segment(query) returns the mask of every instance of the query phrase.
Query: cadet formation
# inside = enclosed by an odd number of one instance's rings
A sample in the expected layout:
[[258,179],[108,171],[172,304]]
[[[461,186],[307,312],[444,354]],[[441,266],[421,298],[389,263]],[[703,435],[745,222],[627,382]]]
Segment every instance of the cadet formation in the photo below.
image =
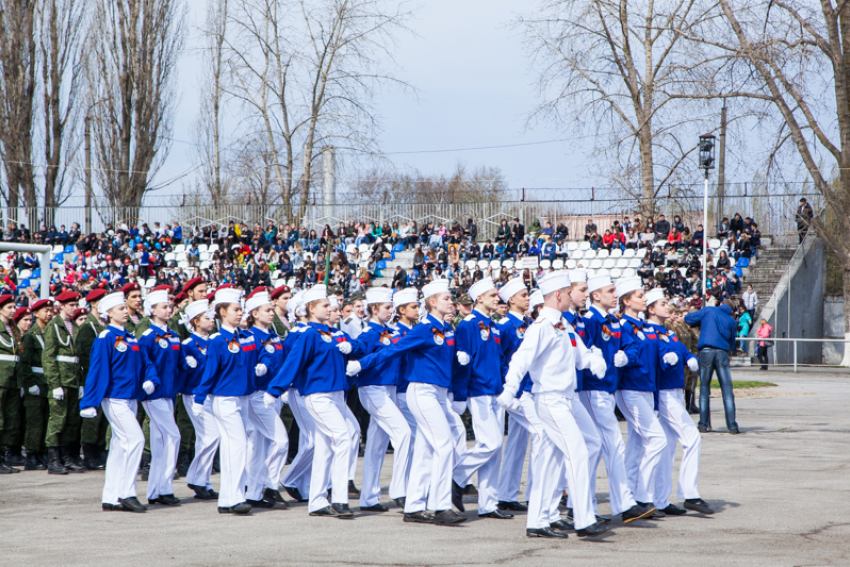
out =
[[[588,278],[584,269],[551,271],[530,291],[519,277],[497,289],[489,277],[474,283],[466,296],[454,302],[445,279],[414,289],[370,288],[363,298],[346,300],[319,284],[293,295],[288,288],[257,288],[248,296],[227,283],[212,291],[200,277],[187,282],[177,296],[169,285],[158,286],[146,294],[134,282],[111,294],[98,288],[83,298],[73,291],[17,309],[11,295],[0,296],[0,441],[4,450],[0,474],[44,470],[56,476],[105,469],[102,510],[144,513],[150,506],[177,507],[174,482],[186,482],[197,500],[217,502],[217,513],[247,515],[255,508],[289,509],[288,501],[305,502],[310,516],[352,519],[349,498],[359,498],[359,512],[380,514],[394,507],[402,509],[404,522],[450,525],[466,521],[464,496],[477,491],[479,518],[510,520],[525,511],[527,537],[596,537],[610,530],[611,520],[598,512],[596,477],[601,460],[607,475],[611,513],[625,524],[667,516],[714,513],[698,492],[700,435],[691,418],[697,361],[688,346],[694,339],[658,289],[645,292],[639,277],[613,281],[604,271]],[[382,501],[381,470],[385,460],[392,459],[388,500]],[[676,444],[683,446],[675,497],[682,505],[671,502]],[[136,479],[147,480],[145,504],[138,497]],[[463,415],[469,416],[475,441],[469,446]],[[369,414],[365,432],[352,407]],[[362,453],[362,488],[353,483]],[[625,442],[618,421],[618,411],[628,424]],[[524,498],[521,488],[524,469],[527,473]]]

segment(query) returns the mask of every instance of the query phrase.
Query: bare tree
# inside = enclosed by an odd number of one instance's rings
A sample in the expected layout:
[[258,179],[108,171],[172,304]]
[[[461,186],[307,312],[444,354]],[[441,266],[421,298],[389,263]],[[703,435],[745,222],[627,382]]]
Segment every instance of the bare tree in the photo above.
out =
[[371,105],[375,85],[389,83],[403,84],[383,69],[392,56],[393,34],[403,27],[407,14],[400,5],[393,6],[382,0],[245,0],[231,13],[232,35],[228,42],[232,87],[230,93],[243,104],[266,145],[266,152],[276,158],[269,166],[276,177],[286,218],[303,217],[309,201],[314,161],[323,146],[330,145],[342,149],[376,152],[374,133],[378,121]]
[[363,173],[355,180],[351,193],[345,197],[343,201],[365,204],[426,204],[449,203],[480,203],[505,201],[508,190],[507,183],[498,167],[478,167],[470,173],[463,165],[458,165],[451,175],[426,176],[418,172],[411,174],[390,172],[374,169]]
[[175,65],[183,42],[184,11],[179,0],[97,0],[91,33],[92,43],[89,80],[92,86],[89,105],[93,114],[93,135],[98,164],[98,180],[110,204],[135,209],[139,207],[154,175],[163,162],[169,144],[174,98],[173,85]]

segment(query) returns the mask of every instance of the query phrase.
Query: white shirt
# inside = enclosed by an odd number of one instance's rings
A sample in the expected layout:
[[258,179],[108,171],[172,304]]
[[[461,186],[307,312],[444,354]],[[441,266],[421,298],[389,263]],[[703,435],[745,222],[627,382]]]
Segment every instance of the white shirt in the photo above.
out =
[[516,393],[525,374],[529,374],[533,383],[532,394],[552,393],[571,398],[576,387],[576,370],[588,369],[594,354],[585,347],[576,330],[562,317],[560,312],[549,307],[543,306],[538,317],[527,330],[522,344],[511,359],[505,381],[505,390]]

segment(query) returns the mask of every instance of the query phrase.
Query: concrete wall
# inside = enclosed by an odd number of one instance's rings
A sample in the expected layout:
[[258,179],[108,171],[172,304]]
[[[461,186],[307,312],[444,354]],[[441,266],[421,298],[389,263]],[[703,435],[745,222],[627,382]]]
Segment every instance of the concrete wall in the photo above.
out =
[[[842,297],[826,297],[824,300],[824,337],[829,338],[843,339],[845,334],[844,325],[844,302]],[[843,358],[844,352],[844,344],[838,343],[824,343],[823,348],[823,356],[825,364],[834,365],[840,364]]]

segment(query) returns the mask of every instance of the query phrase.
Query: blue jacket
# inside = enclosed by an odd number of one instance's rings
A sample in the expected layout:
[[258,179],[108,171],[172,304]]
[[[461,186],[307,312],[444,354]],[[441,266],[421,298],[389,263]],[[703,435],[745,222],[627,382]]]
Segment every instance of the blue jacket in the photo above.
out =
[[[584,320],[576,313],[572,311],[566,311],[561,314],[575,330],[585,345],[589,347],[587,334]],[[579,391],[583,389],[583,376],[585,371],[576,371],[576,391]]]
[[456,334],[458,350],[466,352],[471,357],[471,362],[465,366],[456,365],[452,380],[452,389],[455,401],[464,401],[469,397],[475,397],[487,395],[495,396],[503,392],[502,373],[502,353],[500,331],[491,318],[474,309],[471,314],[457,325]]
[[[499,321],[500,336],[502,351],[502,380],[503,384],[513,355],[519,348],[522,342],[529,323],[524,316],[521,317],[510,311],[506,316]],[[518,398],[526,391],[530,392],[533,384],[528,373],[526,374],[521,383],[516,396]]]
[[[400,339],[400,335],[392,329],[383,325],[370,321],[367,327],[355,341],[364,354],[370,354],[392,345]],[[397,385],[398,381],[401,360],[397,358],[382,362],[369,369],[363,370],[357,375],[356,382],[358,387],[375,385],[388,386]]]
[[696,358],[678,339],[675,333],[662,325],[650,323],[650,326],[656,331],[658,338],[664,345],[664,352],[673,352],[677,354],[679,358],[677,364],[671,367],[666,364],[662,363],[658,374],[657,385],[657,390],[672,389],[682,389],[685,387],[684,366],[687,360]]
[[621,321],[621,329],[622,349],[628,357],[627,365],[619,369],[619,375],[618,390],[624,390],[656,392],[657,375],[660,359],[657,336],[655,332],[648,324],[643,321],[624,315]]
[[138,342],[141,347],[156,368],[157,374],[160,378],[161,384],[152,394],[148,395],[142,392],[139,400],[152,400],[164,398],[174,398],[180,389],[181,381],[180,373],[185,367],[184,357],[181,351],[181,344],[178,336],[166,327],[162,328],[152,323],[150,327],[144,331]]
[[[408,362],[408,355],[399,356],[399,376],[397,386],[397,393],[406,393],[409,382],[409,378],[412,367]],[[400,339],[411,331],[413,327],[407,327],[404,323],[398,322],[396,331]]]
[[283,345],[276,333],[264,331],[256,327],[253,327],[248,331],[253,334],[256,340],[257,356],[257,364],[262,363],[267,367],[267,371],[265,375],[261,376],[255,376],[255,386],[256,390],[266,390],[271,379],[277,373],[284,363],[284,356]]
[[207,395],[240,397],[254,393],[254,367],[256,363],[256,345],[254,337],[246,331],[236,329],[234,333],[222,326],[218,333],[212,335],[207,350],[207,357],[201,381],[194,391],[196,403],[203,404]]
[[159,387],[161,382],[154,366],[138,343],[133,334],[129,333],[123,328],[119,328],[109,325],[94,341],[90,360],[90,364],[84,387],[84,397],[79,401],[80,409],[99,406],[104,398],[121,399],[138,399],[143,391],[142,384],[149,380]]
[[606,375],[602,378],[598,378],[588,370],[581,371],[582,375],[582,389],[602,391],[614,393],[618,387],[618,381],[619,369],[614,366],[614,356],[622,347],[622,327],[619,321],[614,317],[602,312],[596,306],[592,306],[580,320],[584,323],[585,343],[588,348],[596,347],[601,350],[607,365]]
[[718,307],[705,307],[696,312],[686,315],[684,319],[687,324],[693,326],[700,325],[700,335],[698,345],[698,349],[710,347],[726,351],[732,350],[736,338],[737,326],[730,307],[724,304]]
[[347,390],[348,382],[345,371],[346,358],[337,347],[338,344],[347,340],[347,336],[342,332],[323,324],[310,322],[294,341],[284,364],[270,382],[266,391],[275,396],[279,396],[293,385],[297,388],[300,395],[305,396],[317,393],[323,393]]
[[369,369],[386,360],[406,355],[410,370],[407,380],[412,383],[425,383],[450,389],[452,380],[452,370],[456,357],[455,335],[450,326],[428,313],[425,320],[416,325],[396,343],[377,352],[364,356],[360,361],[361,369]]
[[[182,343],[182,352],[184,356],[184,366],[180,374],[180,383],[177,390],[182,394],[187,395],[192,395],[194,391],[199,385],[203,375],[209,343],[209,337],[205,337],[192,333],[189,338],[185,339]],[[185,365],[185,358],[191,356],[198,362],[196,368],[191,368]]]

